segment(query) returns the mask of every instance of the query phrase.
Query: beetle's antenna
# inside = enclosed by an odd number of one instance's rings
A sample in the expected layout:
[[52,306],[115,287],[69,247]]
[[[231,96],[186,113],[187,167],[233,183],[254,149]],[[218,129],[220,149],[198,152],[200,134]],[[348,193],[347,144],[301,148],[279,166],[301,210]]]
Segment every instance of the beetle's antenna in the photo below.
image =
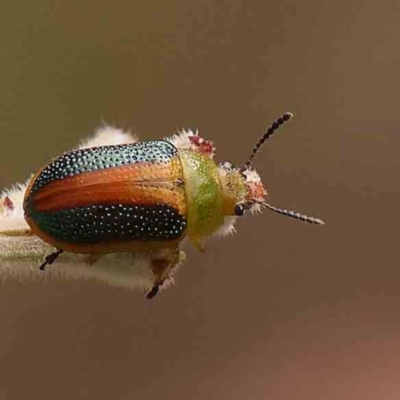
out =
[[251,165],[253,159],[261,147],[268,138],[282,125],[293,117],[293,113],[287,112],[280,117],[271,124],[271,125],[266,131],[255,146],[247,162],[245,163],[244,168],[249,168]]
[[259,202],[259,204],[277,213],[297,219],[310,223],[322,225],[326,223],[321,219],[296,212],[295,211],[278,208],[268,203],[264,202]]

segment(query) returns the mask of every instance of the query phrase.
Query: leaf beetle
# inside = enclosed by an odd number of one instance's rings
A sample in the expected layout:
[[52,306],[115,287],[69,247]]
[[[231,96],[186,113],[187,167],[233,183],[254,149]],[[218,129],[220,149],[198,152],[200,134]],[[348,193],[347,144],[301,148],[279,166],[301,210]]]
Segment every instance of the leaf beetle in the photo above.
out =
[[216,164],[214,146],[211,142],[195,134],[178,135],[162,140],[153,140],[121,145],[101,146],[71,151],[56,158],[34,175],[27,188],[23,204],[25,218],[33,233],[58,250],[46,257],[40,268],[53,263],[63,251],[87,254],[95,259],[103,254],[119,252],[143,252],[153,249],[165,249],[164,258],[153,261],[154,284],[147,297],[154,297],[175,266],[179,264],[181,242],[187,237],[199,250],[204,251],[204,240],[215,233],[233,231],[236,219],[249,211],[253,213],[265,208],[284,215],[315,224],[324,224],[322,220],[296,212],[279,208],[266,202],[267,193],[259,175],[252,165],[253,159],[263,144],[278,128],[292,117],[292,113],[285,113],[268,128],[256,145],[244,165],[237,167],[227,161]]

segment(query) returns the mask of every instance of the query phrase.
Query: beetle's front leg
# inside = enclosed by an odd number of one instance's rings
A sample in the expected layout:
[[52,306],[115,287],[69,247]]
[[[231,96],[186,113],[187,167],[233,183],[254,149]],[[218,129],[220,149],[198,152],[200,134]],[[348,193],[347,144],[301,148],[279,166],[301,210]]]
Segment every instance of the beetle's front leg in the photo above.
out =
[[161,258],[153,259],[151,265],[152,270],[155,277],[153,286],[151,290],[147,293],[146,297],[149,299],[153,298],[158,292],[160,287],[169,276],[172,269],[179,264],[180,260],[180,251],[179,246],[174,246],[174,247],[166,249],[167,251],[165,255]]

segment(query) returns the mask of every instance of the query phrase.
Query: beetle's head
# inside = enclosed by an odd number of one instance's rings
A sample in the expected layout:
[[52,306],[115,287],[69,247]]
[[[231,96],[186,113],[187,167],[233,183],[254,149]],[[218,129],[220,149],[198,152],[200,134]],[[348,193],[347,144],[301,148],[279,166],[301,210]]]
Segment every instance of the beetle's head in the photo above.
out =
[[290,113],[285,113],[270,126],[255,146],[249,158],[243,166],[237,167],[226,161],[219,164],[218,168],[221,181],[223,185],[224,197],[224,201],[223,212],[225,216],[240,216],[249,211],[253,213],[261,211],[263,208],[267,208],[275,212],[297,219],[316,224],[325,224],[322,220],[293,211],[278,208],[266,202],[267,192],[259,175],[252,165],[253,159],[266,140],[283,124],[294,115]]

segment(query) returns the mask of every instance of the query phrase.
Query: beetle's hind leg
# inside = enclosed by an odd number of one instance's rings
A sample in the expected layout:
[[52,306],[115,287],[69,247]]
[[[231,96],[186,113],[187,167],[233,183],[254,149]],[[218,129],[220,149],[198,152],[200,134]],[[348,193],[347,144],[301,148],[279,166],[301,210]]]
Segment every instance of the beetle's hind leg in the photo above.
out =
[[171,248],[167,249],[168,251],[166,255],[162,258],[153,259],[151,264],[153,273],[155,277],[153,286],[151,290],[147,293],[146,297],[149,299],[153,298],[158,292],[160,287],[164,282],[168,278],[171,271],[180,261],[180,250],[178,246]]
[[45,257],[44,262],[40,265],[39,269],[42,271],[44,271],[46,266],[49,265],[53,264],[57,259],[64,251],[65,250],[58,249],[58,250],[52,253]]

